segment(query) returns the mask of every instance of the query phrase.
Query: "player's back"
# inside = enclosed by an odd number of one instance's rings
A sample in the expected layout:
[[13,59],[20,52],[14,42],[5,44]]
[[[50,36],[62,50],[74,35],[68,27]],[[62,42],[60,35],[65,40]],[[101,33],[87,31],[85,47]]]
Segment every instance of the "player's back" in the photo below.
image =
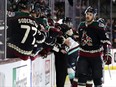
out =
[[7,34],[9,39],[8,40],[8,46],[13,49],[21,53],[22,54],[29,55],[33,49],[35,42],[35,36],[37,32],[37,29],[38,25],[36,23],[34,18],[30,16],[30,15],[29,13],[21,12],[16,12],[14,16],[9,18],[8,19],[8,27],[7,31],[8,30]]

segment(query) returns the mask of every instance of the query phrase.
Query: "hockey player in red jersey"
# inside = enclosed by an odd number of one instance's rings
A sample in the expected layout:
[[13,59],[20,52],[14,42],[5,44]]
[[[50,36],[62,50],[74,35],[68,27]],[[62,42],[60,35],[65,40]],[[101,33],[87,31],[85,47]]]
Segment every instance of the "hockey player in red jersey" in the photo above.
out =
[[[85,10],[85,18],[86,18],[85,22],[80,23],[79,27],[78,28],[79,37],[80,47],[79,56],[77,64],[77,73],[76,73],[78,77],[78,85],[74,84],[73,87],[86,87],[86,85],[88,73],[89,68],[91,70],[92,78],[94,83],[94,87],[102,87],[103,70],[103,59],[104,61],[107,65],[111,64],[112,59],[110,51],[111,41],[110,43],[109,38],[106,32],[103,27],[98,23],[100,22],[96,22],[95,19],[97,12],[97,11],[90,6]],[[87,87],[91,87],[92,86],[87,86]]]

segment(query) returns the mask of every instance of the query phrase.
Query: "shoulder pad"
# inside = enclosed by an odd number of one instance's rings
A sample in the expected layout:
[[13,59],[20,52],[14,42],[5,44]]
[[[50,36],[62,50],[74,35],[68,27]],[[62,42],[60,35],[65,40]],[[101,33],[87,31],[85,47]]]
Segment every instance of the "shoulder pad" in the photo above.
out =
[[100,25],[99,24],[99,22],[94,21],[92,24],[96,26]]
[[97,27],[95,28],[102,29],[104,30],[105,26],[103,23],[97,22],[96,21],[92,24],[95,26]]
[[85,22],[81,22],[78,27],[78,29],[81,27],[85,26]]
[[85,25],[85,22],[82,22],[78,25],[83,26]]
[[99,27],[103,28],[104,27],[103,24],[95,21],[95,22],[92,23],[92,26]]
[[93,25],[97,27],[97,26],[103,28],[106,26],[102,23],[98,22],[94,21],[96,22],[93,22]]

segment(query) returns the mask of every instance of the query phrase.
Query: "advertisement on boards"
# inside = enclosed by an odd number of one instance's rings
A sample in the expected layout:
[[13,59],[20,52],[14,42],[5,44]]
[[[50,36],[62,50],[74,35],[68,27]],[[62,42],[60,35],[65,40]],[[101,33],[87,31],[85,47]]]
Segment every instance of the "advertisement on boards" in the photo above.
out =
[[51,65],[50,60],[45,60],[45,85],[49,84],[50,82],[50,67],[51,69],[50,65],[50,63]]
[[39,57],[35,59],[32,63],[32,87],[52,87],[51,84],[51,80],[52,76],[51,71],[52,73],[51,68],[51,62],[52,64],[51,59],[51,55],[48,55],[47,57],[43,59],[42,57]]
[[28,68],[27,65],[22,65],[24,66],[18,66],[20,67],[13,68],[13,87],[27,87],[27,82],[28,84],[27,80],[29,79],[28,73],[29,73],[27,69]]
[[44,75],[45,68],[43,67],[45,67],[44,63],[44,59],[41,58],[41,57],[37,57],[39,58],[35,58],[37,59],[33,61],[32,64],[32,87],[44,87],[45,84],[44,81],[45,78],[44,77],[45,73]]

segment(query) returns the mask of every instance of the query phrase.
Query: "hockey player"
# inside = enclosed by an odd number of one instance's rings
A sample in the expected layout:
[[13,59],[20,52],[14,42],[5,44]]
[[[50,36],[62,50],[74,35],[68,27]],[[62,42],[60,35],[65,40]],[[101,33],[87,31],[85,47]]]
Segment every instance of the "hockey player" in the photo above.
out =
[[49,54],[52,50],[56,42],[58,36],[60,36],[62,34],[60,30],[56,28],[50,28],[48,32],[47,31],[47,36],[44,43],[43,44],[43,49],[39,54],[42,56],[47,56],[47,54]]
[[76,65],[78,54],[79,46],[78,48],[79,44],[73,39],[73,31],[70,27],[69,30],[68,29],[65,33],[66,35],[64,36],[66,36],[64,44],[67,44],[65,45],[69,47],[66,48],[67,53],[67,57],[66,55],[67,61],[67,72],[71,83],[71,85],[75,76],[75,71]]
[[[92,77],[90,73],[91,73],[91,70],[89,69],[90,70],[88,76],[87,82],[86,83],[86,87],[92,87],[93,83]],[[103,18],[99,18],[98,20],[97,18],[97,22],[99,22],[99,25],[105,29],[106,27],[105,20]],[[74,80],[74,84],[77,84],[78,78],[75,77]],[[77,39],[77,41],[78,41],[78,40]]]
[[75,40],[78,38],[75,38],[79,36],[75,33],[74,32],[73,25],[70,17],[65,17],[62,21],[63,24],[61,25],[66,26],[60,30],[62,31],[65,38],[65,40],[64,44],[67,44],[65,45],[69,47],[67,49],[66,47],[67,54],[66,59],[67,57],[67,63],[68,67],[67,68],[67,72],[72,86],[72,83],[75,76],[76,66],[77,59],[78,55],[78,50],[79,50],[78,46],[79,46],[78,42]]
[[86,86],[88,71],[90,68],[92,75],[92,77],[94,84],[95,87],[102,87],[103,67],[102,54],[103,52],[103,58],[104,62],[108,65],[111,64],[112,56],[111,58],[110,50],[111,42],[110,44],[109,38],[106,33],[103,27],[99,25],[99,22],[97,22],[94,20],[96,16],[97,12],[97,11],[90,6],[85,10],[85,15],[86,21],[81,23],[80,24],[78,28],[79,35],[80,47],[79,56],[77,64],[77,71],[78,81],[78,85],[72,86],[75,87],[86,87]]
[[[64,17],[62,21],[63,24],[65,24],[72,30],[73,34],[71,37],[72,38],[76,41],[78,42],[78,34],[77,30],[73,27],[72,21],[70,17]],[[69,36],[69,35],[68,34],[68,36]]]
[[68,25],[68,27],[72,28],[73,27],[72,20],[70,17],[64,17],[62,21],[62,23]]
[[[34,48],[37,45],[36,42],[38,43],[38,42],[41,42],[42,41],[43,42],[44,38],[43,38],[43,40],[41,39],[41,40],[37,39],[42,34],[41,33],[37,28],[38,28],[38,26],[35,20],[32,16],[30,16],[30,5],[27,0],[22,0],[18,3],[18,6],[19,6],[19,11],[18,12],[15,12],[15,14],[12,17],[8,18],[8,22],[7,22],[8,24],[7,25],[8,25],[7,34],[8,35],[7,45],[8,47],[7,48],[9,49],[7,50],[7,56],[8,58],[15,58],[18,57],[24,60],[26,60],[31,57],[30,57],[32,54],[35,56],[36,52],[34,52],[35,54],[33,54]],[[34,58],[31,59],[33,60]]]
[[[57,55],[56,57],[58,61],[59,60],[61,59],[57,58],[59,56],[56,54],[61,54],[60,57],[63,57],[61,60],[62,61],[64,62],[62,66],[63,66],[62,69],[63,73],[61,73],[61,74],[64,80],[57,79],[58,82],[59,80],[63,82],[61,83],[63,83],[65,82],[66,74],[67,76],[66,71],[68,74],[68,76],[70,80],[71,84],[72,84],[73,79],[75,76],[75,70],[76,62],[78,55],[77,53],[78,49],[78,44],[74,39],[73,41],[72,35],[73,37],[73,32],[71,28],[67,25],[65,24],[61,24],[60,26],[62,33],[63,31],[62,37],[56,39],[59,41],[56,41],[62,45],[61,49],[60,47],[60,52],[55,52],[55,55]],[[65,87],[64,86],[63,84],[62,85],[61,87]],[[58,74],[56,75],[60,75],[60,73]],[[57,63],[59,62],[57,61],[56,61]],[[61,71],[56,71],[59,72]],[[58,63],[61,64],[59,66],[62,64]]]
[[41,8],[37,6],[37,5],[36,3],[34,8],[38,11],[38,13],[36,19],[38,23],[42,25],[46,30],[49,30],[48,17],[47,19],[46,10],[45,8]]
[[[34,57],[32,57],[36,54],[38,56],[40,52],[44,49],[44,46],[43,45],[46,39],[47,39],[47,35],[48,36],[46,31],[45,30],[44,26],[42,26],[36,19],[37,25],[38,23],[38,28],[39,32],[38,33],[40,34],[35,37],[39,40],[36,41],[36,46],[35,46],[33,51],[31,57],[32,60],[36,58],[36,56]],[[31,14],[35,19],[39,17],[40,13],[38,10],[38,9],[35,8],[31,10]]]
[[[60,49],[54,52],[55,56],[55,63],[56,77],[56,87],[64,87],[65,81],[67,74],[67,60],[65,56],[66,56],[66,52],[64,46],[65,45],[61,45],[57,47]],[[60,38],[60,40],[61,40],[61,39]]]
[[[58,36],[60,37],[57,37],[57,40],[55,45],[53,49],[53,50],[55,57],[55,62],[56,76],[56,87],[64,87],[65,81],[67,74],[67,60],[66,56],[67,52],[65,50],[65,45],[62,43],[64,43],[64,39],[66,39],[62,36]],[[59,23],[58,22],[55,26],[55,27],[59,28],[60,31],[61,27]]]
[[[38,8],[35,6],[33,10],[32,9],[31,13],[36,20],[37,23],[39,27],[39,29],[44,36],[46,36],[44,43],[40,44],[39,43],[39,48],[41,45],[43,49],[39,52],[39,55],[43,56],[44,59],[47,55],[48,54],[51,52],[53,46],[55,45],[57,37],[58,36],[61,34],[61,31],[58,29],[54,27],[54,24],[51,28],[51,25],[47,31],[46,28],[47,25],[44,25],[45,22],[44,22],[43,18],[39,18],[42,16],[40,16],[41,12],[40,13],[40,8]],[[42,39],[42,37],[38,38],[41,39]],[[46,23],[48,23],[47,20]],[[46,19],[48,19],[47,17]]]

